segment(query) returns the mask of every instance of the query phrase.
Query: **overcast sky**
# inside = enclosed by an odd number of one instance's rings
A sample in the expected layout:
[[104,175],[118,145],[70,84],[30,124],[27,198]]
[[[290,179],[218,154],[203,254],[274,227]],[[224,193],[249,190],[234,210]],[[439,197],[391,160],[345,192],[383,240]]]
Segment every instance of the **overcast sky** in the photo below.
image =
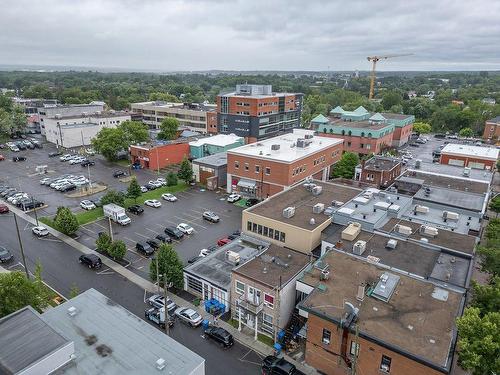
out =
[[0,0],[0,64],[55,65],[171,71],[220,69],[229,70],[367,70],[371,67],[366,59],[367,55],[410,53],[414,55],[391,59],[380,63],[379,70],[475,70],[500,69],[500,0],[364,0],[323,1],[307,0],[193,0],[179,1],[157,0]]

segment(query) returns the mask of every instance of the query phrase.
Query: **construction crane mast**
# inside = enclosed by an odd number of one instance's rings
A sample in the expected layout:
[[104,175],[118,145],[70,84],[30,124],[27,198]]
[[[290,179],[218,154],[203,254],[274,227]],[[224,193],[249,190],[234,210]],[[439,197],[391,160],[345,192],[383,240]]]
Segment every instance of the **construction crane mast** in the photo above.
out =
[[372,62],[372,67],[370,79],[370,85],[369,100],[373,99],[374,93],[374,89],[376,74],[376,65],[378,61],[383,60],[390,58],[405,56],[411,55],[413,54],[392,54],[394,55],[376,56],[371,56],[367,57],[367,60]]

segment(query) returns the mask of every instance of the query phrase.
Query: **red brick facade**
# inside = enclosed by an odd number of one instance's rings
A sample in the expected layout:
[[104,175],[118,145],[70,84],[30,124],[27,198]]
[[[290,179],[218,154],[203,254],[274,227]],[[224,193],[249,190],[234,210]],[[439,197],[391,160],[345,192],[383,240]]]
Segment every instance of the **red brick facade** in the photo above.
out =
[[485,124],[485,127],[483,135],[483,139],[497,141],[500,139],[500,122],[488,122],[488,120]]
[[207,112],[206,116],[207,128],[207,132],[211,134],[215,134],[218,132],[217,129],[217,112],[215,111],[209,111],[211,112]]
[[178,143],[174,144],[170,144],[154,147],[149,149],[139,146],[131,146],[130,149],[131,160],[134,165],[138,163],[144,168],[154,170],[165,167],[172,164],[177,164],[181,162],[185,156],[188,157],[190,152],[188,143]]
[[390,186],[401,173],[401,164],[397,164],[393,169],[389,170],[378,170],[370,169],[368,170],[362,169],[361,175],[359,181],[375,185],[379,187],[386,187]]
[[393,146],[398,147],[408,142],[411,135],[412,134],[413,124],[410,124],[403,127],[397,127],[396,125],[393,135]]
[[454,155],[445,154],[441,154],[440,161],[441,164],[450,164],[450,160],[452,165],[457,165],[452,162],[455,160],[459,160],[463,161],[463,166],[466,167],[470,167],[472,162],[473,163],[483,163],[485,168],[482,169],[493,169],[496,163],[495,161],[491,160],[471,157]]
[[321,136],[344,139],[344,151],[347,151],[362,154],[379,154],[385,146],[391,146],[393,139],[393,133],[390,133],[380,138],[373,138],[353,136],[333,134],[323,134],[322,132]]

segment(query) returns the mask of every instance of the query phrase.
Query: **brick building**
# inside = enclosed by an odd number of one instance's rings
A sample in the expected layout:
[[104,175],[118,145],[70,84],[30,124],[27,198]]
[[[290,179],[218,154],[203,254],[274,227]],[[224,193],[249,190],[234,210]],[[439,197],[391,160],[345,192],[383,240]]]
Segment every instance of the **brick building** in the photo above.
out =
[[496,142],[500,139],[500,116],[498,116],[494,118],[486,121],[483,135],[483,139],[491,141]]
[[154,170],[157,170],[173,164],[177,164],[181,163],[184,157],[189,157],[190,150],[188,140],[182,140],[178,141],[171,141],[158,143],[154,143],[142,145],[133,145],[129,147],[129,151],[132,164],[139,165],[143,168]]
[[259,140],[276,136],[290,131],[294,128],[300,127],[303,94],[297,93],[282,93],[272,92],[272,85],[255,85],[244,84],[236,86],[236,91],[220,94],[217,99],[218,132],[226,134],[232,133],[245,138],[247,144]]
[[378,187],[378,188],[390,186],[401,173],[401,162],[398,158],[386,157],[375,155],[367,161],[362,161],[360,167],[356,171],[356,179],[362,182],[372,184]]
[[312,130],[294,129],[293,133],[286,134],[229,150],[228,159],[227,192],[238,192],[247,197],[254,197],[262,199],[272,195],[310,176],[316,179],[325,181],[329,178],[331,166],[340,160],[343,148],[341,139],[313,136]]
[[455,144],[448,144],[441,150],[440,163],[445,164],[471,168],[492,170],[497,162],[500,150],[494,147],[473,146],[469,145]]

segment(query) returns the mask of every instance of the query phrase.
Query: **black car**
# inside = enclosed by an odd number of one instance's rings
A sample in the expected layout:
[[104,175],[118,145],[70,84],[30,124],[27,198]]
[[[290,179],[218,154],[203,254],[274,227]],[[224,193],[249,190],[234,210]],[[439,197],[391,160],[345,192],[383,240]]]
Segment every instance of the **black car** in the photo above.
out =
[[411,143],[407,144],[412,147],[420,147],[418,143],[413,142]]
[[202,258],[203,257],[201,257],[197,255],[198,256],[191,257],[193,258],[188,259],[187,263],[188,261],[188,265],[189,264],[195,263],[197,261]]
[[12,158],[13,162],[25,161],[26,159],[26,157],[22,156],[16,156]]
[[227,348],[232,346],[234,343],[233,337],[229,332],[222,328],[215,326],[209,326],[208,328],[204,330],[204,334],[205,338],[209,338],[215,341],[221,345],[222,346]]
[[50,157],[54,157],[63,155],[63,153],[58,151],[54,151],[56,152],[52,152],[47,155]]
[[90,166],[94,166],[96,162],[88,160],[85,160],[80,163],[80,165],[83,167]]
[[156,239],[161,242],[164,243],[172,243],[172,239],[167,235],[158,234],[155,238]]
[[250,198],[246,201],[245,205],[248,207],[250,207],[260,202],[259,201],[259,200],[255,198]]
[[32,141],[32,142],[35,147],[40,149],[44,147],[43,146],[39,141]]
[[90,268],[99,268],[103,265],[102,264],[101,258],[94,254],[84,254],[79,257],[79,263],[86,265]]
[[67,184],[62,187],[60,187],[62,188],[58,191],[65,192],[71,191],[76,189],[76,185],[72,184]]
[[154,253],[154,250],[149,244],[145,243],[138,242],[135,247],[137,251],[144,253],[146,255],[150,255]]
[[272,355],[265,357],[261,365],[262,373],[264,375],[269,375],[273,374],[280,375],[299,375],[304,373],[298,371],[294,365],[283,358],[279,358]]
[[17,206],[22,208],[24,211],[29,210],[33,210],[31,209],[42,207],[44,204],[44,202],[27,198],[28,199],[21,200],[21,201],[17,203]]
[[0,246],[0,263],[2,263],[10,261],[13,257],[13,256],[10,252],[10,251],[5,248]]
[[100,197],[94,200],[91,200],[92,204],[93,202],[96,207],[101,207],[103,205],[102,202],[102,197]]
[[25,144],[23,143],[25,142],[17,142],[16,145],[19,149],[20,150],[26,150],[27,148]]
[[177,239],[177,240],[181,239],[184,235],[185,234],[176,228],[171,226],[169,226],[164,229],[164,232],[171,237]]
[[118,178],[124,176],[126,176],[126,172],[120,170],[116,170],[115,172],[114,170],[113,176],[114,178]]
[[133,205],[128,208],[128,211],[137,215],[139,215],[143,213],[144,211],[144,209],[139,205]]
[[157,188],[155,185],[149,183],[144,186],[149,190],[153,190]]
[[158,249],[160,247],[160,243],[157,241],[153,239],[148,239],[150,240],[146,240],[146,244],[147,244],[154,250]]
[[232,241],[238,238],[240,236],[236,234],[232,234],[227,237],[227,238]]

